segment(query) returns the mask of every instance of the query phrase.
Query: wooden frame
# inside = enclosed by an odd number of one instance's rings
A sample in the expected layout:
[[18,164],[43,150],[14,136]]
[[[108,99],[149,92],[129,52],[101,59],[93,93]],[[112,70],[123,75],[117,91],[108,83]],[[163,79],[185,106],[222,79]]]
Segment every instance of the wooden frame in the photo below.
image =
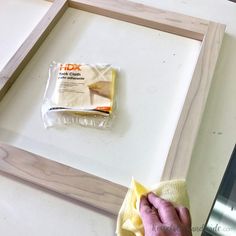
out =
[[[0,98],[1,100],[4,96],[50,31],[67,8],[71,7],[152,28],[201,41],[202,45],[186,98],[168,155],[164,170],[162,176],[162,180],[175,178],[186,177],[195,140],[203,112],[223,38],[225,29],[225,25],[158,9],[124,0],[55,0],[47,13],[10,60],[0,73]],[[70,197],[76,199],[116,215],[119,210],[127,190],[127,188],[109,181],[38,156],[5,144],[0,144],[0,170],[7,173],[44,187]]]

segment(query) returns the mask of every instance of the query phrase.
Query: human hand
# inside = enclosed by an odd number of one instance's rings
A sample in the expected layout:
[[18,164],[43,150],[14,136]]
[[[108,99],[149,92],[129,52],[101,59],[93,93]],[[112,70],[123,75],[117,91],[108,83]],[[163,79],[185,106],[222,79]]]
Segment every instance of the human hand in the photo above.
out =
[[156,196],[154,193],[149,193],[147,197],[143,196],[141,197],[140,206],[140,212],[145,232],[145,236],[192,236],[191,227],[191,217],[188,209],[184,207],[174,207],[173,204]]

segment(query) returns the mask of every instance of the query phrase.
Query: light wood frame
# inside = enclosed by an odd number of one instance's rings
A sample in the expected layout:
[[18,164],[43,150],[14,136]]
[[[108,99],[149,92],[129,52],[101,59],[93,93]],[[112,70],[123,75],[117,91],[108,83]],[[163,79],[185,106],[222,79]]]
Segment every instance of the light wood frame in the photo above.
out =
[[[124,0],[55,0],[46,14],[6,65],[0,73],[0,99],[2,99],[41,44],[68,7],[71,7],[125,21],[159,30],[201,41],[202,45],[182,111],[175,132],[174,137],[171,144],[162,176],[162,180],[186,177],[195,140],[205,105],[210,86],[223,38],[225,30],[225,25],[184,15],[166,11]],[[5,144],[0,144],[0,170],[28,181],[91,205],[116,215],[118,212],[128,188],[98,177],[41,157]]]

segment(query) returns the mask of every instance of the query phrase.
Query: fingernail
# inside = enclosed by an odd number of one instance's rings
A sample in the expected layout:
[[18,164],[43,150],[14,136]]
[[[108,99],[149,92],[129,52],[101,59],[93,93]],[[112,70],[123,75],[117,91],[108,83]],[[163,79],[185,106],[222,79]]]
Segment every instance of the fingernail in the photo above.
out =
[[149,197],[149,195],[152,196],[158,196],[153,192],[149,192],[148,195]]

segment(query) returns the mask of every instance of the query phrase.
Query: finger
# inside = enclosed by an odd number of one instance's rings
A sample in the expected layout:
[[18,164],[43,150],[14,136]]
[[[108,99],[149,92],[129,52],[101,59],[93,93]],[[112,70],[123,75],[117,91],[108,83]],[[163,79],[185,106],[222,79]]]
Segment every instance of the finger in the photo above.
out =
[[176,207],[176,210],[178,214],[180,221],[180,222],[186,226],[191,227],[191,216],[189,210],[185,207]]
[[177,224],[181,222],[180,221],[176,211],[174,207],[171,202],[165,200],[160,198],[153,193],[149,193],[148,195],[148,199],[151,204],[158,210],[160,220],[164,223],[173,223]]
[[161,223],[159,218],[156,209],[152,207],[148,201],[148,199],[144,196],[142,196],[140,202],[140,212],[144,227],[144,228],[149,227]]

